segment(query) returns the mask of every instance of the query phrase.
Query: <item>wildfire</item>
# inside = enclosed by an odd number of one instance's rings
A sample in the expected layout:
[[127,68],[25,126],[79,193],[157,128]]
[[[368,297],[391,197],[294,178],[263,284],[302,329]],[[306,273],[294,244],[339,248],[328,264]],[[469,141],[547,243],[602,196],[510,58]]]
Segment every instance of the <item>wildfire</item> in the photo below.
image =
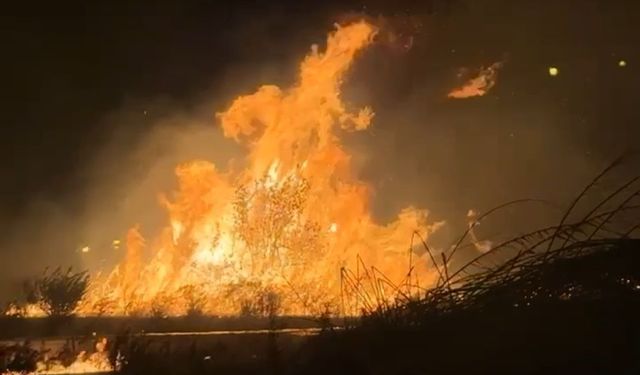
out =
[[[367,130],[375,113],[368,107],[349,112],[341,97],[341,85],[357,53],[371,44],[377,32],[375,26],[362,21],[337,28],[328,38],[325,52],[319,52],[315,45],[301,63],[297,84],[287,90],[271,85],[262,86],[254,93],[236,98],[227,110],[217,114],[224,135],[246,147],[243,169],[222,171],[209,161],[197,160],[176,166],[179,189],[170,196],[162,196],[161,203],[168,211],[168,223],[153,240],[144,240],[139,227],[131,228],[126,239],[126,257],[108,276],[95,278],[79,310],[80,314],[154,314],[181,315],[196,311],[206,314],[236,314],[242,311],[266,313],[275,308],[282,314],[315,314],[329,308],[346,313],[358,313],[363,303],[362,291],[353,291],[354,279],[363,288],[372,288],[389,299],[393,299],[393,289],[402,286],[418,291],[417,282],[426,287],[436,278],[426,259],[410,252],[409,243],[415,230],[425,238],[440,224],[427,224],[427,212],[410,207],[403,210],[393,222],[383,226],[374,222],[369,210],[370,187],[355,177],[350,156],[339,139],[340,132]],[[385,275],[386,284],[365,286],[362,274]],[[343,281],[346,270],[350,270],[352,289],[346,290]],[[360,292],[360,297],[348,298]]]

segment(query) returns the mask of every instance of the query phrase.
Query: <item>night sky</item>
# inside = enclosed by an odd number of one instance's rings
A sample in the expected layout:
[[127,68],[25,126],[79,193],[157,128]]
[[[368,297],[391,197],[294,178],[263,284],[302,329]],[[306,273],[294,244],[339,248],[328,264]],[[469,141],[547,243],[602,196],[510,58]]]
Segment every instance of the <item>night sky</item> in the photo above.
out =
[[[234,96],[250,92],[262,83],[290,84],[295,78],[295,67],[313,43],[321,43],[335,21],[353,13],[387,17],[394,29],[415,35],[413,47],[406,52],[378,44],[360,57],[344,89],[347,102],[372,105],[377,114],[371,133],[349,136],[347,142],[357,153],[362,174],[376,189],[374,209],[384,219],[410,203],[432,210],[433,217],[462,222],[468,208],[485,209],[513,198],[540,197],[562,204],[614,157],[640,146],[640,2],[632,0],[535,0],[329,1],[235,1],[226,3],[215,1],[102,2],[92,1],[3,4],[0,12],[2,93],[0,167],[2,177],[0,262],[15,262],[21,266],[2,274],[0,282],[8,284],[53,262],[84,265],[72,248],[83,239],[85,220],[95,212],[96,189],[109,185],[109,194],[100,196],[102,211],[118,211],[131,186],[141,186],[154,158],[140,162],[130,156],[165,119],[180,116],[203,118],[215,133],[213,113],[223,109]],[[445,99],[447,92],[460,83],[455,74],[462,68],[478,68],[504,60],[495,88],[483,98],[455,101]],[[105,226],[105,239],[143,218],[122,219],[126,214],[112,216],[120,223]],[[176,152],[175,160],[201,155]],[[552,66],[559,68],[559,76],[551,77],[547,70]],[[139,209],[140,217],[157,215]],[[173,131],[181,132],[180,124],[172,124]],[[162,157],[164,147],[155,152]]]

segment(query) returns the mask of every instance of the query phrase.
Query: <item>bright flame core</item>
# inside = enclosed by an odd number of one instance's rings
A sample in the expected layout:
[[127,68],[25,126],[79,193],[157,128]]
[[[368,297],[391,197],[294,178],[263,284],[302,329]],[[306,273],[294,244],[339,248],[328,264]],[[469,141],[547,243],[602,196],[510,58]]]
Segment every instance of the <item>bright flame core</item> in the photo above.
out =
[[356,270],[352,274],[375,271],[396,285],[419,279],[423,288],[435,280],[426,259],[410,253],[409,243],[415,230],[425,237],[439,225],[427,225],[427,211],[408,208],[402,211],[394,222],[383,227],[373,222],[369,209],[370,188],[354,176],[350,158],[337,135],[340,131],[359,131],[367,129],[373,117],[372,109],[366,107],[352,113],[347,111],[339,93],[344,77],[358,52],[369,45],[376,34],[376,27],[363,21],[340,27],[329,35],[325,52],[320,54],[315,46],[301,64],[298,83],[287,90],[271,85],[262,86],[253,94],[238,97],[225,112],[216,114],[225,135],[248,148],[243,170],[220,171],[211,162],[199,160],[179,165],[176,169],[179,187],[172,197],[160,199],[169,213],[169,223],[153,241],[146,243],[137,227],[130,230],[126,240],[127,256],[108,277],[95,279],[79,310],[80,314],[153,314],[182,315],[196,310],[206,314],[233,314],[252,309],[264,314],[266,299],[283,314],[316,314],[329,309],[347,314],[360,313],[363,296],[350,298],[363,291],[345,291],[343,280],[345,270]]

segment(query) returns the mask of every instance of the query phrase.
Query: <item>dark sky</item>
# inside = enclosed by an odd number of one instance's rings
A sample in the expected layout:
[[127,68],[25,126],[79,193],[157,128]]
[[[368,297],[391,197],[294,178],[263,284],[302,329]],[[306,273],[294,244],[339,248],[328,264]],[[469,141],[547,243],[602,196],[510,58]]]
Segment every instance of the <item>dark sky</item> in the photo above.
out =
[[[632,0],[559,0],[305,1],[224,1],[127,2],[99,1],[3,3],[0,13],[2,90],[0,168],[3,183],[0,197],[2,236],[13,240],[0,243],[0,260],[29,259],[43,252],[41,244],[31,246],[23,218],[38,217],[36,232],[50,213],[32,202],[46,202],[46,207],[61,207],[66,217],[82,217],[94,181],[95,155],[111,141],[117,128],[113,120],[124,113],[136,113],[135,121],[127,121],[125,144],[134,144],[151,132],[159,119],[170,115],[175,107],[187,113],[213,96],[207,109],[212,114],[235,95],[245,93],[266,82],[285,84],[295,78],[295,66],[312,43],[321,42],[335,20],[350,12],[387,16],[400,28],[409,15],[422,24],[412,49],[405,53],[378,46],[367,52],[356,65],[346,88],[347,100],[372,105],[377,113],[373,131],[349,141],[364,154],[362,174],[376,186],[376,209],[383,217],[410,203],[430,208],[437,217],[462,217],[468,208],[485,208],[515,198],[538,196],[563,201],[617,154],[640,145],[638,94],[640,87],[640,2]],[[496,87],[484,98],[452,102],[445,99],[447,91],[457,84],[456,70],[484,66],[504,60]],[[58,250],[47,241],[46,260],[56,259]],[[127,161],[124,145],[113,160]],[[558,66],[560,75],[550,78],[547,67]],[[141,116],[142,109],[155,108],[149,116]],[[15,235],[27,236],[16,246]],[[624,68],[617,66],[621,59],[628,63]]]

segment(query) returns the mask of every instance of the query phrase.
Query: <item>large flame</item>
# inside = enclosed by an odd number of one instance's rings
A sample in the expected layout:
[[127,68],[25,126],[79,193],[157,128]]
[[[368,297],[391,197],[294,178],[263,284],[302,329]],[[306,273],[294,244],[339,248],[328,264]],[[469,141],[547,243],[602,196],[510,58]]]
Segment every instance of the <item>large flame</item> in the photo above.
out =
[[[377,28],[362,21],[340,27],[328,37],[326,49],[322,54],[315,45],[301,64],[297,85],[285,90],[273,85],[262,86],[253,94],[238,97],[227,110],[217,115],[225,136],[245,146],[248,152],[240,170],[221,171],[209,161],[197,160],[176,167],[179,189],[171,196],[160,199],[169,214],[169,223],[153,241],[145,241],[137,227],[130,230],[126,240],[127,256],[109,276],[95,281],[80,308],[80,313],[137,314],[160,314],[177,315],[197,311],[207,314],[232,314],[254,310],[261,313],[276,306],[281,314],[314,314],[328,308],[348,313],[357,308],[346,294],[361,293],[356,299],[363,303],[362,291],[353,291],[354,280],[362,274],[384,275],[385,286],[375,285],[377,295],[389,293],[400,285],[414,285],[417,279],[423,287],[434,280],[426,259],[410,253],[410,242],[414,231],[427,237],[438,225],[427,225],[427,211],[410,208],[403,210],[393,222],[386,225],[375,224],[369,210],[370,188],[355,177],[350,157],[337,136],[340,132],[366,130],[374,114],[368,107],[350,113],[341,99],[341,87],[346,73],[358,52],[372,43]],[[346,293],[344,279],[348,273],[352,292]]]

